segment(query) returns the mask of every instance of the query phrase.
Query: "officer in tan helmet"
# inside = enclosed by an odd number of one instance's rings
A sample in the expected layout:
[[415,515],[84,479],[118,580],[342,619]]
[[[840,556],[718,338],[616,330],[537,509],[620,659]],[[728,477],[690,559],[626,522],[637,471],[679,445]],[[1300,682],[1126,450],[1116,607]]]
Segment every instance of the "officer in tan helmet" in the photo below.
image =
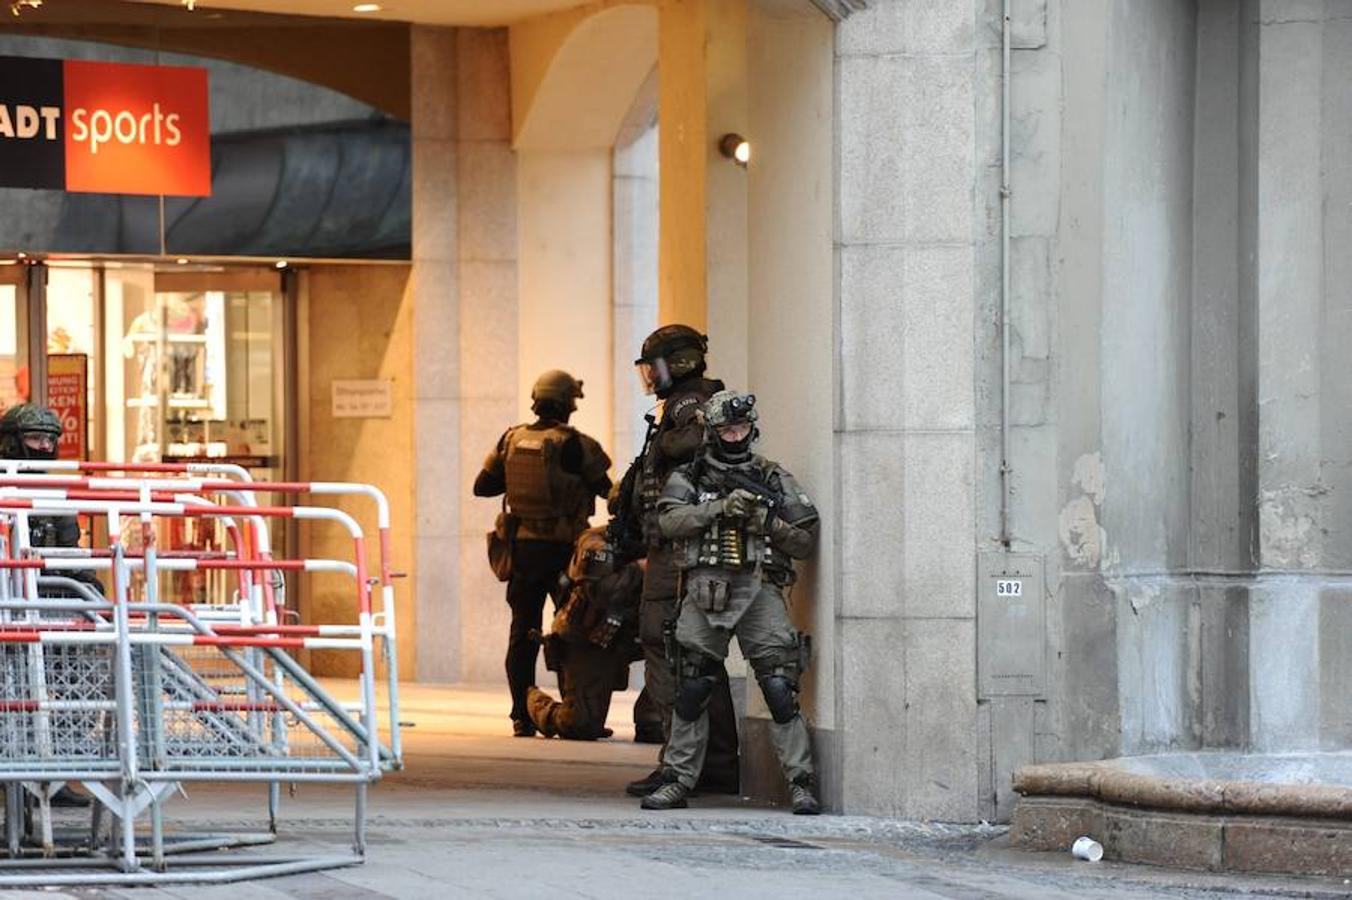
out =
[[529,716],[528,691],[534,685],[539,643],[531,633],[540,631],[545,598],[558,590],[560,574],[567,568],[577,537],[587,528],[596,497],[606,497],[612,485],[607,474],[611,461],[597,441],[567,424],[583,394],[582,383],[563,370],[549,370],[536,379],[531,395],[536,420],[507,429],[488,456],[472,488],[476,497],[504,496],[504,515],[499,521],[512,550],[506,595],[512,614],[506,658],[506,674],[512,697],[511,717],[515,736],[532,737],[537,731]]

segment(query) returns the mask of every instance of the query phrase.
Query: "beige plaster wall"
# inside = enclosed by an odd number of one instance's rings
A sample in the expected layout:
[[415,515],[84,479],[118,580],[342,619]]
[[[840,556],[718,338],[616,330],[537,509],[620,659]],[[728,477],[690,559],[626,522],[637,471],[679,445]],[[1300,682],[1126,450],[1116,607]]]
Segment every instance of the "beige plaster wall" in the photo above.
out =
[[518,154],[519,298],[519,417],[524,420],[530,416],[530,387],[543,370],[562,368],[584,381],[585,396],[572,423],[609,447],[612,428],[613,395],[611,285],[612,227],[611,184],[611,150],[607,147],[575,151],[521,150]]
[[[302,303],[298,322],[302,378],[300,400],[300,478],[306,480],[370,482],[385,492],[391,503],[394,568],[409,573],[413,562],[413,407],[412,302],[409,265],[315,265],[301,271]],[[336,379],[378,379],[391,380],[395,410],[391,418],[335,419],[331,414],[331,382]],[[306,623],[357,623],[353,580],[338,574],[309,575],[301,609]],[[415,623],[413,578],[396,582],[396,616],[401,674],[413,673]],[[351,543],[344,531],[328,523],[300,523],[302,546],[305,556],[350,559]],[[363,499],[313,498],[306,502],[335,506],[353,515],[372,539],[367,566],[375,573],[374,537],[378,532],[374,506]],[[359,661],[351,654],[316,650],[311,657],[312,672],[324,675],[356,675]]]
[[746,135],[753,143],[753,159],[748,171],[748,318],[751,323],[747,346],[748,387],[756,394],[762,415],[762,453],[781,462],[798,478],[816,503],[822,518],[821,540],[815,559],[803,568],[791,598],[794,623],[814,636],[814,662],[805,684],[804,703],[816,728],[835,729],[835,557],[834,359],[833,136],[833,25],[804,2],[800,7],[752,1],[748,30],[749,110]]

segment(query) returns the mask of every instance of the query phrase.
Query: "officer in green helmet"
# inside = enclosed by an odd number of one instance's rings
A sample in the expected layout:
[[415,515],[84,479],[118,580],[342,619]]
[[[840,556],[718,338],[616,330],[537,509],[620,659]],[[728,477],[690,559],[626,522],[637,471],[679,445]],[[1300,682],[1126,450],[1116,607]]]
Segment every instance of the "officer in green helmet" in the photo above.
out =
[[661,534],[675,542],[675,559],[682,576],[682,597],[669,655],[677,680],[671,735],[662,755],[663,783],[642,800],[643,809],[660,810],[684,807],[701,771],[709,739],[708,703],[734,635],[755,676],[771,716],[771,740],[788,782],[794,814],[817,814],[819,809],[808,730],[798,706],[799,680],[810,659],[810,640],[791,625],[785,595],[795,580],[794,561],[810,556],[818,538],[819,516],[811,500],[786,469],[752,452],[758,434],[754,395],[720,390],[701,409],[707,442],[700,457],[672,471],[657,505]]
[[[51,408],[23,402],[10,408],[0,418],[0,458],[8,460],[55,460],[63,428],[58,416]],[[29,517],[29,540],[33,547],[79,547],[81,532],[77,516]],[[51,805],[61,807],[87,807],[91,801],[68,786],[64,786],[50,796]],[[102,586],[92,571],[63,571],[56,573],[82,582],[102,594]],[[72,719],[89,717],[87,713],[56,713],[56,720],[60,728],[75,729]],[[61,651],[56,651],[48,657],[48,666],[60,668],[68,665]],[[42,592],[49,598],[65,597],[69,594],[58,590]]]
[[529,716],[528,691],[534,685],[545,597],[558,592],[559,578],[569,564],[577,537],[587,528],[597,497],[608,496],[610,459],[596,440],[567,424],[583,394],[581,382],[562,370],[549,370],[537,378],[531,395],[536,421],[508,428],[488,455],[472,489],[477,497],[503,496],[512,550],[506,596],[512,614],[505,665],[512,701],[511,717],[515,737],[531,737],[537,730]]
[[[639,614],[640,638],[644,654],[645,687],[635,706],[636,733],[642,738],[664,742],[670,733],[676,683],[665,656],[665,632],[673,625],[676,613],[679,573],[673,556],[674,546],[658,528],[657,503],[671,470],[697,457],[704,440],[704,427],[698,415],[703,404],[725,384],[706,376],[707,337],[688,325],[674,324],[658,328],[645,339],[635,364],[645,390],[659,401],[656,415],[649,418],[649,434],[641,458],[636,461],[631,496],[622,498],[632,517],[640,522],[647,545],[647,560]],[[727,675],[720,662],[709,706],[710,739],[699,788],[709,792],[737,793],[740,787],[737,725]],[[661,767],[625,787],[629,795],[643,797],[664,783]]]
[[[63,428],[59,418],[51,408],[24,402],[10,408],[0,418],[0,458],[14,460],[55,460]],[[30,541],[34,547],[75,547],[79,545],[81,533],[77,518],[72,516],[35,517],[30,520]],[[72,577],[97,585],[97,579],[90,573],[69,572]]]

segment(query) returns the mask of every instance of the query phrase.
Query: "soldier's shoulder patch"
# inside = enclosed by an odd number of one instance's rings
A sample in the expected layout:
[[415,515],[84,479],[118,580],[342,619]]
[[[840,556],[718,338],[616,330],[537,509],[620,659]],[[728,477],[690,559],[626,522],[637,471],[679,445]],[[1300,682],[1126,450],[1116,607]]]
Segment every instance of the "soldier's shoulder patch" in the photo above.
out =
[[669,416],[677,416],[693,408],[698,408],[701,404],[701,400],[697,395],[689,394],[676,399],[664,413]]

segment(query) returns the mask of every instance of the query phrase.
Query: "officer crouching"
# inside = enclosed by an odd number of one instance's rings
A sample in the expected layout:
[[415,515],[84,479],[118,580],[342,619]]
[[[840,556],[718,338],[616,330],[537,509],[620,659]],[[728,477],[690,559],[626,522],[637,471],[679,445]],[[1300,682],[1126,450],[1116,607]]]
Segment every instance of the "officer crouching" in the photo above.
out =
[[734,634],[756,677],[772,717],[771,740],[789,784],[793,813],[813,816],[819,812],[808,730],[798,706],[799,681],[810,656],[810,639],[793,628],[787,615],[785,591],[796,580],[792,561],[810,556],[819,530],[818,515],[810,500],[786,469],[751,452],[757,436],[754,395],[720,390],[702,407],[707,441],[700,457],[672,471],[657,506],[662,535],[676,541],[683,593],[669,651],[678,678],[671,736],[662,757],[664,783],[641,801],[643,809],[658,810],[684,807],[702,768],[708,740],[707,702]]
[[613,692],[627,688],[629,664],[643,657],[638,641],[637,616],[643,581],[642,562],[625,558],[613,533],[613,525],[589,528],[579,538],[567,572],[567,599],[554,617],[550,634],[544,639],[546,666],[558,674],[561,702],[536,687],[529,687],[527,702],[530,719],[541,735],[573,740],[594,740],[612,734],[605,726]]

